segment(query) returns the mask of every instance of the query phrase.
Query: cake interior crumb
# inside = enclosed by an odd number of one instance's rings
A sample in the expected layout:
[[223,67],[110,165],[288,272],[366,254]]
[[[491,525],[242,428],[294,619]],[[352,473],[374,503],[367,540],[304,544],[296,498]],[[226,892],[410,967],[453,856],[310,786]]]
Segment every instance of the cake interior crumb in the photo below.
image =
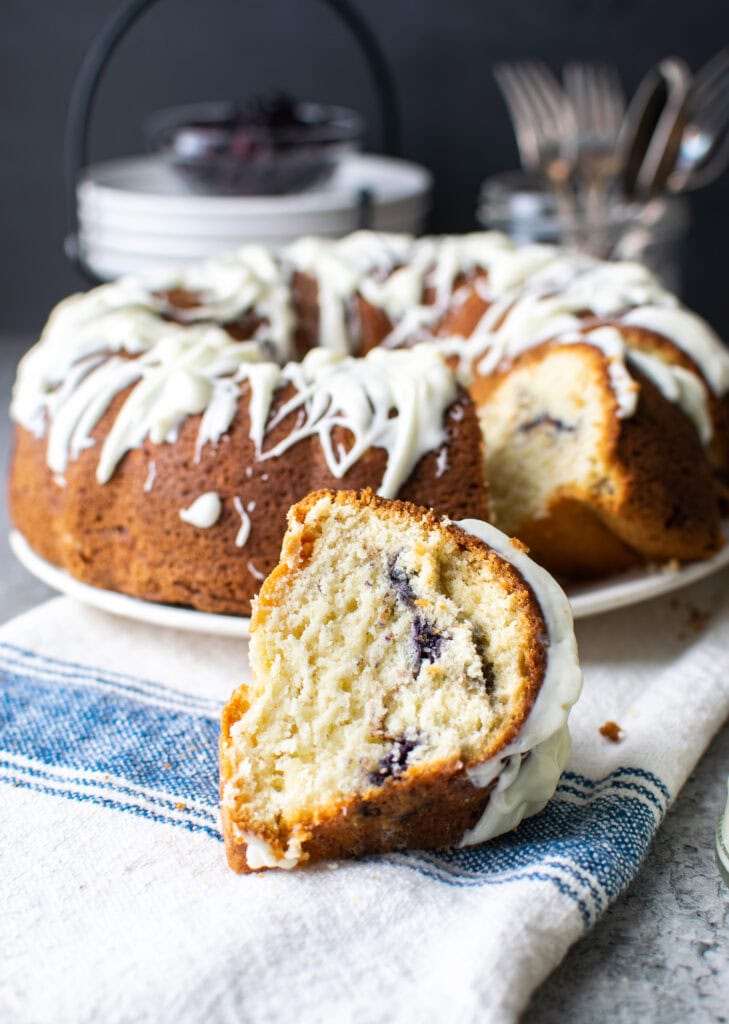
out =
[[253,832],[275,820],[279,836],[289,834],[297,821],[316,816],[316,809],[355,793],[365,795],[423,763],[479,763],[518,707],[528,684],[523,663],[524,639],[523,590],[484,570],[483,560],[438,529],[369,514],[369,510],[324,502],[309,510],[296,544],[282,554],[288,563],[255,611],[260,624],[251,636],[250,659],[256,685],[248,693],[246,711],[231,729],[232,774],[222,799]]

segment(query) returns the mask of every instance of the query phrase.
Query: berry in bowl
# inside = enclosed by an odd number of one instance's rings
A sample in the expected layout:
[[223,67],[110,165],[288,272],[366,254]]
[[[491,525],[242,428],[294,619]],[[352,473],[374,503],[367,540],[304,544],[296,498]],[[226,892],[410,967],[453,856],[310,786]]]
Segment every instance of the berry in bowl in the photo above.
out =
[[362,116],[347,108],[294,101],[282,94],[269,97],[256,97],[240,102],[211,102],[173,108],[154,114],[147,125],[151,146],[178,171],[196,191],[213,194],[244,195],[272,195],[299,192],[324,182],[333,174],[340,157],[360,147],[364,128]]

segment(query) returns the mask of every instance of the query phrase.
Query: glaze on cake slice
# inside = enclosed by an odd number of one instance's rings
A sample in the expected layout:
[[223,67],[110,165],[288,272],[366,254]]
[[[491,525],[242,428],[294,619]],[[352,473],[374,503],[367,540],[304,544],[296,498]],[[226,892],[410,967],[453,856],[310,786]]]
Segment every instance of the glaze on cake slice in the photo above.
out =
[[237,690],[224,712],[221,742],[221,807],[229,863],[237,872],[406,847],[441,847],[481,841],[515,826],[524,815],[541,809],[554,790],[569,747],[565,718],[581,687],[570,611],[560,588],[504,535],[478,520],[457,525],[415,506],[362,493],[321,491],[292,507],[280,563],[261,588],[252,617],[250,651],[253,685]]

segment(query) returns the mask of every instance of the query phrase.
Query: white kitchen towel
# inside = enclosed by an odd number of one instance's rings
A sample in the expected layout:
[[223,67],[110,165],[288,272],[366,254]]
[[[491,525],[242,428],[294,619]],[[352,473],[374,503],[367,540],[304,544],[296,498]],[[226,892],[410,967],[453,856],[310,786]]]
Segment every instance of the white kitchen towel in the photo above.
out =
[[[552,803],[518,830],[480,847],[448,852],[406,852],[287,873],[236,876],[226,867],[217,811],[217,736],[221,704],[247,673],[245,642],[175,632],[117,619],[59,597],[0,628],[0,900],[0,1020],[56,1024],[141,1022],[188,1024],[228,1022],[510,1022],[517,1019],[534,989],[632,878],[666,809],[729,711],[729,574],[724,573],[671,597],[577,623],[586,686],[572,717],[573,753]],[[607,719],[621,726],[625,738],[615,744],[598,731]]]

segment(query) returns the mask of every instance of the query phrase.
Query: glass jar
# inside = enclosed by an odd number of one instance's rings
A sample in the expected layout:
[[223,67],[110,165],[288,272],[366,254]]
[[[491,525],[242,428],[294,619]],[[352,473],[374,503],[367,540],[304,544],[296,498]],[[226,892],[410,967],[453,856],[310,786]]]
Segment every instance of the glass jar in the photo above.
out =
[[538,179],[516,171],[494,175],[486,179],[481,186],[476,217],[483,227],[504,232],[520,243],[542,243],[565,244],[600,258],[633,260],[645,264],[670,291],[681,294],[684,245],[690,221],[686,200],[676,197],[664,197],[643,203],[625,201],[610,196],[604,206],[604,217],[598,221],[588,221],[576,200],[566,197],[559,199]]

